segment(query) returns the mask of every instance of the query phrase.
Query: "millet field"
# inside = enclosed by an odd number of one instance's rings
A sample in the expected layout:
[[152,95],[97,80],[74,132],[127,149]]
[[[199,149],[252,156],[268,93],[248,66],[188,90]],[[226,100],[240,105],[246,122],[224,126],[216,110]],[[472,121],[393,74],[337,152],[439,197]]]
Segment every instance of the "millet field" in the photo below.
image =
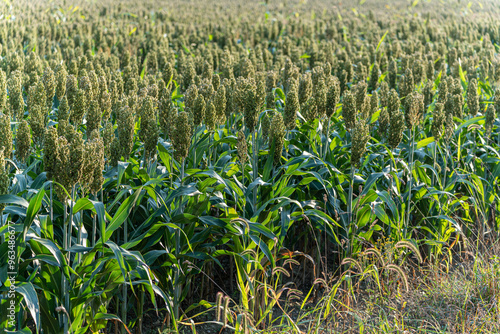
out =
[[0,332],[24,334],[120,334],[441,333],[500,333],[500,2],[496,0],[183,0],[1,0],[0,5]]

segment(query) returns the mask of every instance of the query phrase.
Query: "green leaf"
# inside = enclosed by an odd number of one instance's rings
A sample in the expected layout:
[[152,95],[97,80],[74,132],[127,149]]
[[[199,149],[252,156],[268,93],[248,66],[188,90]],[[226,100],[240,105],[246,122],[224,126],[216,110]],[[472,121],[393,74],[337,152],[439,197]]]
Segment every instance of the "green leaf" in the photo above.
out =
[[429,137],[419,141],[417,144],[417,149],[419,149],[428,145],[434,142],[435,141],[434,137]]
[[106,242],[111,236],[113,232],[120,227],[129,215],[132,209],[135,205],[137,199],[142,191],[142,186],[136,190],[134,194],[126,199],[120,206],[111,221],[109,225],[108,225],[104,234],[104,237],[102,242]]
[[377,53],[383,41],[388,33],[388,29],[381,38],[377,46],[376,51]]
[[0,204],[7,204],[12,205],[14,204],[19,205],[25,208],[28,208],[29,204],[30,203],[23,198],[18,196],[8,194],[6,195],[0,195]]
[[40,313],[38,297],[35,290],[33,285],[29,282],[30,283],[22,283],[16,286],[16,291],[23,296],[27,307],[28,308],[35,323],[37,334],[40,329]]

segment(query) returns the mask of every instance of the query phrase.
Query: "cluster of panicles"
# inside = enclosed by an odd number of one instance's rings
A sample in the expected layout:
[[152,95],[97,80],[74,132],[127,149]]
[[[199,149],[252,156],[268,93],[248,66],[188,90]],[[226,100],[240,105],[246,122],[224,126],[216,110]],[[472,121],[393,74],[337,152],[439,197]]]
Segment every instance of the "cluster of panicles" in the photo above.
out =
[[[437,11],[424,18],[395,17],[389,13],[367,16],[363,23],[343,3],[336,9],[342,12],[343,22],[325,19],[338,13],[320,2],[310,5],[324,13],[320,19],[301,16],[285,21],[261,19],[257,4],[246,4],[244,16],[252,18],[252,24],[222,18],[222,6],[206,12],[204,3],[194,3],[192,9],[181,14],[194,25],[188,26],[180,23],[171,4],[157,5],[153,1],[138,5],[143,11],[135,17],[124,17],[110,28],[109,23],[121,6],[107,6],[107,15],[96,14],[94,7],[84,8],[87,20],[78,21],[64,20],[55,25],[45,2],[23,7],[21,1],[12,4],[12,15],[23,24],[7,25],[0,33],[3,41],[0,66],[0,110],[13,122],[17,135],[2,136],[6,152],[12,152],[12,142],[16,143],[16,156],[23,162],[34,150],[27,148],[31,144],[43,149],[48,126],[55,124],[58,138],[65,137],[69,144],[68,133],[81,132],[86,144],[96,131],[103,140],[105,161],[114,163],[133,154],[132,147],[144,147],[149,158],[156,156],[156,140],[174,140],[178,110],[186,113],[188,123],[194,128],[201,126],[213,131],[226,122],[234,134],[244,123],[245,131],[262,131],[265,140],[271,132],[272,110],[281,113],[286,131],[294,129],[299,122],[296,115],[302,115],[306,121],[331,119],[340,103],[346,129],[353,131],[359,117],[366,122],[379,111],[377,132],[395,148],[400,142],[402,110],[407,127],[413,128],[421,122],[426,108],[441,103],[444,110],[444,136],[450,138],[454,127],[453,117],[462,118],[464,110],[473,116],[491,110],[481,110],[479,95],[483,82],[496,87],[500,78],[500,59],[494,45],[500,36],[494,21],[464,19],[460,26],[443,26],[438,19],[444,14],[441,7],[431,3],[425,5]],[[34,15],[42,28],[37,29],[37,43],[31,38]],[[137,29],[137,33],[127,36],[120,31],[128,31],[132,20]],[[498,10],[487,3],[478,15]],[[282,6],[272,3],[268,5],[269,15]],[[152,22],[145,16],[151,12],[159,19]],[[389,36],[379,43],[385,30]],[[375,9],[370,3],[363,8]]]

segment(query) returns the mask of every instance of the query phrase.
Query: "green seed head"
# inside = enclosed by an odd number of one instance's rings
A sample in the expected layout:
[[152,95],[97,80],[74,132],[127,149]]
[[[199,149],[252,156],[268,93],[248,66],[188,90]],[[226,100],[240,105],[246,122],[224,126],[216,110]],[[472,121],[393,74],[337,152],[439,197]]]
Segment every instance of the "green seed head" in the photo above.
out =
[[206,106],[205,122],[207,129],[212,130],[216,129],[215,128],[217,117],[214,105],[213,104],[212,100],[209,100]]
[[378,121],[379,127],[378,126],[378,131],[379,135],[383,138],[387,138],[386,137],[388,133],[390,122],[390,117],[387,108],[382,108]]
[[243,131],[241,129],[238,133],[237,151],[238,151],[239,162],[243,165],[247,162],[248,156],[248,151],[246,138]]
[[96,100],[92,100],[90,101],[86,120],[86,130],[87,138],[89,138],[93,131],[99,131],[101,124],[101,111],[97,101]]
[[[171,82],[173,78],[173,70],[172,65],[170,62],[166,62],[164,67],[163,69],[162,76],[164,81],[166,85],[168,85],[167,89],[171,90],[170,89],[171,86],[172,88],[172,84]],[[169,84],[170,82],[170,86]]]
[[58,133],[56,129],[52,126],[45,131],[44,137],[44,141],[43,158],[44,169],[47,174],[47,178],[51,181],[54,176],[55,171],[56,172],[57,159],[58,153]]
[[456,94],[454,95],[453,95],[448,98],[450,106],[450,107],[453,111],[453,115],[458,118],[462,119],[463,117],[463,111],[464,99],[462,94]]
[[169,137],[171,137],[172,133],[173,123],[175,117],[177,113],[177,111],[171,100],[170,95],[164,97],[160,100],[159,107],[159,122],[163,133]]
[[[269,112],[265,112],[261,119],[261,125],[262,133],[264,140],[268,140],[269,137],[270,125],[273,114],[272,111],[267,111]],[[267,114],[270,113],[272,114]]]
[[470,115],[474,116],[478,114],[479,112],[479,103],[478,88],[478,84],[476,79],[472,79],[469,83],[467,89],[467,102],[469,113]]
[[88,76],[81,76],[79,79],[78,88],[81,90],[83,90],[88,101],[90,101],[96,98],[97,97],[93,95],[94,89],[93,91],[92,83]]
[[149,96],[143,99],[141,110],[141,123],[140,138],[144,143],[145,154],[147,159],[153,159],[156,154],[157,145],[159,136],[159,131],[157,123],[156,110],[155,112],[153,98]]
[[214,73],[213,66],[207,61],[205,61],[203,66],[202,77],[203,79],[207,79],[211,81],[212,81],[213,71]]
[[174,127],[172,135],[172,142],[174,149],[174,156],[177,161],[180,161],[186,158],[188,154],[191,142],[192,128],[190,122],[188,113],[184,112],[179,112],[176,116],[174,120]]
[[279,165],[282,155],[285,134],[286,132],[285,126],[282,114],[278,112],[276,112],[273,117],[271,121],[270,130],[270,135],[269,135],[271,143],[274,147],[274,160],[273,158],[274,165]]
[[351,139],[352,143],[351,152],[351,166],[358,168],[360,165],[360,161],[364,154],[366,150],[366,145],[370,137],[369,132],[369,127],[365,120],[358,118],[355,123],[351,131]]
[[427,107],[432,103],[434,95],[433,85],[433,81],[428,80],[425,85],[423,91],[424,99],[424,103],[425,107]]
[[46,105],[48,109],[52,109],[53,99],[55,94],[56,86],[56,81],[54,73],[51,68],[47,66],[44,72],[42,79],[45,90],[46,98]]
[[72,125],[69,125],[66,131],[66,138],[70,146],[70,151],[68,163],[67,168],[69,185],[73,186],[80,182],[82,178],[84,163],[84,152],[85,148],[82,133],[78,132]]
[[220,76],[218,74],[214,74],[212,77],[212,85],[216,91],[217,90],[218,90],[220,86],[221,82]]
[[397,63],[395,59],[391,57],[391,61],[389,63],[389,71],[388,76],[390,88],[394,89],[396,88],[396,84],[397,78],[398,67]]
[[197,86],[193,84],[188,88],[184,95],[184,104],[187,110],[192,110],[194,106],[196,98],[197,98],[198,94],[198,90]]
[[[9,190],[10,183],[10,179],[6,170],[6,163],[4,154],[2,149],[0,147],[0,195],[4,195],[8,194]],[[3,210],[5,209],[6,205],[7,204],[0,204],[0,214],[3,214]]]
[[423,117],[423,110],[424,112],[423,103],[423,96],[417,92],[414,92],[406,97],[406,107],[405,111],[406,111],[405,115],[407,126],[412,129],[419,124]]
[[255,81],[253,78],[251,78],[244,81],[243,87],[240,87],[240,94],[242,94],[243,105],[245,124],[249,131],[253,132],[257,124],[257,119],[259,114],[257,96],[257,89]]
[[486,137],[490,137],[493,127],[496,116],[496,112],[494,104],[489,104],[487,109],[485,113],[485,122],[484,124]]
[[392,149],[397,147],[401,141],[403,136],[403,132],[405,128],[405,120],[403,112],[398,110],[392,114],[392,117],[390,118],[390,122],[388,134],[388,142]]
[[441,103],[445,104],[447,100],[448,92],[448,84],[447,80],[441,80],[438,89],[438,101]]
[[70,117],[70,110],[67,97],[65,96],[63,96],[60,102],[58,109],[58,121],[64,120],[69,121]]
[[67,76],[66,81],[66,94],[70,108],[74,108],[74,105],[76,100],[78,89],[78,82],[76,76],[70,74],[70,75]]
[[13,139],[9,116],[0,112],[0,148],[3,152],[3,157],[10,159],[12,156],[12,152],[13,150],[12,145]]
[[301,112],[303,116],[306,120],[307,122],[311,122],[318,118],[319,114],[317,105],[315,97],[314,96],[310,98],[309,98],[303,106]]
[[326,102],[326,114],[329,119],[330,119],[335,112],[337,108],[336,107],[337,105],[340,101],[340,81],[335,77],[334,77],[329,86]]
[[93,173],[92,181],[89,186],[90,190],[94,195],[98,193],[102,188],[104,181],[103,171],[105,167],[105,154],[104,156],[105,151],[103,139],[99,137],[99,135],[95,130],[92,136],[93,138],[92,143],[94,147],[92,159],[93,163],[93,168],[92,175]]
[[88,104],[87,95],[88,97],[87,92],[81,89],[78,89],[75,98],[74,103],[70,117],[72,124],[78,127],[83,121],[85,114],[87,111]]
[[104,154],[106,159],[109,160],[109,159],[111,155],[111,144],[113,140],[115,137],[113,124],[109,121],[104,127],[102,132],[102,136],[104,147]]
[[392,116],[392,115],[397,113],[398,111],[399,113],[400,105],[400,100],[398,95],[395,89],[391,89],[390,94],[389,92],[388,105],[387,109],[390,119]]
[[312,95],[313,87],[311,72],[306,72],[301,76],[298,89],[299,99],[300,106],[303,106],[306,102]]
[[227,105],[226,98],[226,91],[224,86],[223,85],[218,87],[220,88],[216,91],[214,99],[214,105],[216,110],[217,122],[219,124],[223,124],[226,120],[226,103]]
[[377,62],[375,62],[372,69],[371,74],[370,72],[370,77],[368,85],[368,91],[370,91],[370,92],[374,90],[378,87],[378,80],[380,75],[379,71],[380,72],[379,66]]
[[192,112],[194,126],[199,126],[204,120],[207,121],[208,115],[206,115],[206,105],[204,97],[200,93],[195,99],[192,109],[188,109]]
[[434,110],[433,113],[433,122],[431,127],[431,131],[436,141],[442,136],[443,132],[443,126],[445,122],[445,118],[446,116],[444,111],[444,107],[443,103],[436,102]]
[[388,107],[389,97],[389,84],[388,86],[387,82],[383,81],[380,86],[380,94],[379,92],[380,100],[380,106],[381,108]]
[[408,67],[405,72],[404,76],[401,78],[401,82],[400,89],[401,98],[405,98],[412,93],[412,92],[414,88],[414,81],[413,74],[411,68]]
[[21,162],[25,163],[30,153],[31,145],[31,133],[29,125],[27,121],[23,120],[21,123],[17,132],[16,143],[16,156]]
[[119,146],[121,149],[120,157],[123,156],[127,160],[132,150],[133,144],[135,121],[135,117],[133,109],[127,106],[128,105],[123,105],[119,110],[117,117],[117,131],[119,142]]
[[0,69],[0,111],[4,111],[5,107],[6,109],[7,97],[7,82],[6,75],[4,71]]
[[315,103],[317,107],[317,111],[318,115],[319,118],[323,118],[325,116],[326,112],[327,88],[326,90],[325,80],[322,78],[324,77],[319,77],[314,87],[314,91],[313,92]]
[[19,122],[24,116],[24,101],[22,93],[22,73],[17,71],[12,72],[7,84],[9,95],[9,101],[11,113]]
[[356,118],[356,104],[354,95],[348,90],[349,91],[345,91],[343,100],[342,113],[346,128],[350,131],[355,126]]
[[277,84],[277,73],[274,71],[268,71],[266,77],[266,105],[268,109],[275,108],[274,96],[273,91]]
[[291,130],[295,128],[296,122],[297,113],[299,110],[300,105],[299,104],[298,87],[294,84],[289,86],[291,87],[286,95],[284,114],[284,118],[285,126],[287,130]]
[[356,109],[357,111],[361,111],[365,102],[365,98],[367,93],[367,86],[366,82],[360,82],[355,86],[354,91],[356,95]]
[[242,59],[241,70],[241,76],[248,79],[249,78],[253,78],[255,75],[255,70],[253,65],[250,59],[246,58],[244,58]]

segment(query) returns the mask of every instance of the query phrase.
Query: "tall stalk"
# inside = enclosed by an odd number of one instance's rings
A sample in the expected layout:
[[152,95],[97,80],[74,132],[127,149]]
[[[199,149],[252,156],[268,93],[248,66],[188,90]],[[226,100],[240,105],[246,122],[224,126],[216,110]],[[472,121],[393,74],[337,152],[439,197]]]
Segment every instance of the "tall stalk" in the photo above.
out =
[[[253,166],[253,180],[254,182],[257,178],[258,174],[258,170],[257,151],[258,149],[256,144],[257,140],[256,141],[257,131],[257,127],[253,132],[252,136]],[[254,210],[256,210],[257,194],[258,187],[254,187],[253,192],[253,204]]]
[[329,146],[329,132],[331,121],[330,117],[329,119],[328,117],[327,130],[325,136],[325,143],[323,155],[323,160],[327,159],[326,158]]
[[[433,161],[433,168],[435,168],[436,164],[436,155],[438,146],[438,142],[439,138],[436,138],[435,145],[434,144]],[[432,173],[432,186],[436,185],[435,184],[435,175],[436,174]]]
[[[348,228],[346,232],[349,233],[349,229],[352,227],[353,221],[353,211],[352,207],[353,195],[353,184],[354,182],[355,168],[353,164],[351,167],[351,174],[349,190],[348,209]],[[352,249],[352,239],[349,246],[349,256],[351,255]]]
[[412,188],[413,176],[412,172],[413,168],[414,150],[414,139],[415,131],[413,127],[410,130],[411,141],[410,156],[409,171],[410,169],[409,182],[409,189],[407,207],[407,217],[406,222],[404,228],[403,235],[405,238],[410,221],[410,211],[412,192]]
[[53,222],[53,184],[51,181],[50,186],[50,206],[49,210],[50,220],[52,224]]
[[[68,240],[67,236],[68,232],[68,228],[66,225],[68,224],[67,219],[67,201],[64,201],[63,210],[63,247],[66,251],[68,248]],[[61,275],[62,280],[61,284],[62,288],[62,297],[64,305],[67,311],[69,308],[69,300],[66,298],[68,294],[68,290],[66,278],[64,275]],[[66,313],[61,316],[63,316],[64,328],[64,334],[68,333],[68,322],[69,320]],[[68,252],[67,259],[69,265],[69,254]]]
[[[176,320],[179,319],[179,306],[181,294],[182,293],[181,286],[179,282],[180,274],[180,264],[178,260],[177,267],[175,271],[174,280],[175,287],[174,288],[174,317]],[[175,233],[175,240],[176,254],[177,260],[181,251],[180,246],[180,229],[178,228]],[[184,175],[184,170],[185,158],[183,158],[181,165],[180,185],[182,186]],[[179,208],[181,215],[183,212],[182,199],[180,196],[179,201]]]
[[[121,306],[121,316],[123,324],[123,326],[121,330],[122,334],[126,334],[127,332],[125,326],[125,325],[127,321],[127,286],[125,281],[122,287],[122,292],[123,300]],[[124,243],[128,242],[128,219],[125,219],[124,224]]]

